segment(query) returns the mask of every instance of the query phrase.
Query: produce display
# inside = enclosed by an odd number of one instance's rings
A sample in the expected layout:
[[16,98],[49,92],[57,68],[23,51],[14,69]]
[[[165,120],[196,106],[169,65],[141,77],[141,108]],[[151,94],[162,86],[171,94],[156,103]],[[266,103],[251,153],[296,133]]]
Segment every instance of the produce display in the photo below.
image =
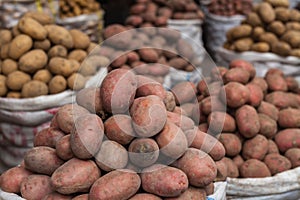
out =
[[96,44],[91,42],[88,36],[78,30],[68,30],[63,27],[53,24],[52,18],[42,13],[34,12],[28,12],[20,19],[18,24],[11,30],[0,30],[0,37],[0,97],[19,98],[28,98],[43,95],[60,93],[68,89],[77,90],[83,88],[87,79],[91,76],[96,73],[96,69],[91,71],[90,67],[80,66],[87,55]]
[[[3,191],[19,194],[24,198],[37,199],[51,199],[60,197],[66,199],[120,199],[174,199],[206,199],[206,195],[213,193],[213,182],[217,175],[217,167],[216,162],[224,157],[225,150],[222,144],[214,137],[199,130],[187,113],[178,107],[196,99],[196,86],[189,82],[183,82],[177,85],[170,91],[166,91],[160,83],[141,75],[135,75],[132,71],[124,69],[116,69],[109,73],[98,88],[86,88],[80,91],[76,97],[77,104],[69,104],[61,107],[53,119],[50,127],[38,133],[34,140],[34,147],[25,154],[24,161],[20,166],[12,168],[2,174],[0,178],[0,186]],[[194,110],[195,116],[199,114]]]
[[199,8],[197,4],[192,0],[174,0],[170,1],[158,0],[136,0],[136,2],[131,6],[130,11],[130,16],[125,20],[125,24],[135,27],[145,27],[154,26],[159,27],[167,25],[167,19],[204,19],[204,14]]
[[263,53],[267,52],[271,52],[280,56],[293,56],[300,57],[300,12],[295,9],[289,9],[289,0],[283,0],[279,1],[275,0],[264,0],[263,2],[254,7],[252,12],[248,14],[246,20],[240,25],[231,29],[227,33],[227,41],[224,45],[224,48],[234,51],[240,52],[249,51],[254,51]]
[[[300,110],[299,84],[293,77],[284,76],[283,72],[277,69],[270,69],[264,78],[255,77],[255,68],[249,63],[242,60],[233,60],[230,64],[229,69],[223,67],[219,68],[221,76],[224,82],[224,86],[214,83],[215,74],[212,74],[212,79],[203,80],[197,84],[199,105],[198,106],[202,115],[200,119],[199,129],[203,131],[207,131],[207,127],[216,128],[221,128],[222,130],[219,140],[223,145],[226,151],[226,157],[216,162],[218,169],[219,180],[225,180],[226,176],[233,178],[249,178],[268,177],[287,170],[300,166],[299,160],[300,156],[300,126],[299,122]],[[211,105],[215,104],[215,111],[211,112]],[[213,92],[209,95],[206,88],[210,88]],[[226,93],[221,99],[218,95]],[[220,127],[222,123],[224,120],[224,127]],[[225,113],[224,106],[228,107]]]
[[59,15],[61,18],[72,17],[78,16],[84,14],[89,14],[98,12],[100,9],[100,5],[97,1],[93,0],[59,0]]
[[241,15],[245,15],[251,12],[252,8],[252,0],[212,0],[208,7],[209,12],[216,15],[226,16]]

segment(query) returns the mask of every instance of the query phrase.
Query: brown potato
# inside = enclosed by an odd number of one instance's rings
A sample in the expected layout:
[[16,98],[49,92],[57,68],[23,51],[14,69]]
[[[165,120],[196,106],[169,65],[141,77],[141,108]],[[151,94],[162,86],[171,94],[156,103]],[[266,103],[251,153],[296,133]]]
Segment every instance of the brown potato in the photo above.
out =
[[57,141],[55,145],[56,151],[57,156],[63,160],[68,160],[74,157],[73,153],[71,149],[70,138],[70,134],[69,134],[62,137],[58,140]]
[[57,25],[46,25],[45,27],[48,32],[48,39],[53,43],[57,45],[62,45],[66,47],[67,49],[71,49],[74,45],[73,38],[69,31],[65,28]]
[[172,112],[175,108],[176,107],[176,103],[175,98],[172,92],[168,91],[166,91],[166,96],[163,100],[167,110],[168,111]]
[[35,80],[33,80],[24,84],[21,91],[21,96],[24,98],[30,98],[45,95],[47,95],[49,90],[48,91],[48,86],[43,82]]
[[276,42],[278,42],[278,39],[274,33],[268,32],[266,32],[260,35],[258,40],[260,41],[258,42],[263,42],[267,43],[271,46]]
[[31,38],[39,40],[43,40],[46,39],[48,32],[39,22],[34,19],[27,17],[23,17],[19,20],[18,25],[19,30],[25,34],[29,35]]
[[3,61],[1,67],[2,71],[1,69],[3,75],[7,75],[6,76],[11,73],[18,70],[18,66],[17,62],[11,59],[6,59],[4,60]]
[[265,32],[264,28],[263,28],[259,26],[257,28],[256,26],[253,30],[252,36],[254,40],[257,40],[255,41],[259,40],[259,38],[264,32],[265,34]]
[[72,68],[72,64],[71,61],[68,60],[60,57],[54,57],[50,59],[48,66],[49,71],[53,74],[57,75],[61,75],[65,77],[69,77],[71,74],[75,72],[75,69]]
[[86,79],[85,77],[78,73],[73,73],[72,75],[68,77],[67,82],[68,87],[73,90],[78,91],[84,88],[87,80]]
[[249,51],[253,43],[253,40],[251,38],[247,37],[248,38],[242,38],[237,40],[233,43],[235,50],[236,51],[241,52],[245,51]]
[[272,52],[277,54],[281,56],[289,56],[291,53],[291,47],[288,43],[280,41],[276,42],[271,45],[271,50]]
[[6,84],[6,79],[8,79],[4,76],[0,74],[0,97],[5,96],[6,95],[8,90]]
[[177,56],[178,55],[179,55],[183,58],[187,59],[188,60],[192,60],[192,57],[193,59],[195,53],[193,48],[187,41],[183,39],[179,39],[177,43],[176,48],[178,52]]
[[37,21],[41,24],[44,25],[48,24],[52,24],[53,22],[52,16],[51,18],[48,14],[41,12],[31,11],[24,13],[24,17],[29,17],[36,20]]
[[17,98],[17,99],[21,98],[21,93],[19,92],[8,92],[7,94],[7,98]]
[[24,84],[30,81],[31,79],[30,75],[27,74],[21,71],[16,71],[11,73],[7,76],[6,83],[7,87],[12,90],[17,91],[21,90]]
[[266,164],[261,161],[260,161],[256,159],[250,159],[246,161],[245,161],[241,167],[240,168],[240,173],[242,178],[258,178],[269,177],[271,176],[271,172],[270,171],[266,165]]
[[89,47],[90,43],[90,38],[86,34],[79,30],[73,29],[68,32],[71,34],[71,35],[73,39],[73,48],[78,49],[87,49]]
[[[241,38],[247,37],[251,35],[252,29],[253,28],[249,25],[242,25],[235,27],[231,29],[231,36],[228,37],[231,38],[234,40]],[[231,40],[230,38],[229,40]]]
[[41,69],[44,68],[48,61],[48,58],[44,51],[39,49],[37,49],[28,52],[22,56],[20,57],[18,65],[19,65],[19,69],[24,72],[32,74]]
[[154,95],[159,96],[163,101],[166,97],[166,92],[162,85],[163,84],[161,84],[154,80],[145,76],[139,75],[136,76],[136,77],[138,85],[137,84],[136,97],[148,96],[149,95]]
[[48,51],[50,49],[51,45],[50,41],[47,39],[43,40],[39,41],[40,40],[34,41],[33,45],[34,49],[41,49],[45,51]]
[[42,70],[38,70],[33,76],[33,80],[35,80],[43,82],[47,84],[52,78],[52,74],[48,71],[50,70],[44,69],[40,69]]
[[276,144],[273,140],[269,139],[268,142],[268,150],[267,154],[276,153],[280,154],[279,153],[279,150]]
[[268,141],[266,137],[262,135],[259,134],[254,137],[250,139],[245,141],[243,145],[242,154],[243,158],[247,160],[250,159],[254,159],[263,160],[268,151]]
[[260,124],[258,115],[255,109],[252,107],[248,105],[244,105],[237,110],[235,116],[238,129],[240,134],[247,138],[250,138],[256,136],[259,132],[260,128]]
[[270,49],[270,47],[268,43],[264,42],[258,42],[253,44],[252,44],[251,49],[252,51],[263,52],[261,53],[268,52]]
[[8,43],[3,45],[2,45],[0,49],[0,55],[1,59],[5,59],[10,57],[9,56],[10,43]]
[[43,175],[35,174],[27,177],[22,181],[20,191],[22,197],[26,199],[39,200],[51,193],[54,192],[54,191],[51,185],[51,181],[49,176]]
[[273,21],[273,22],[269,24],[268,29],[269,31],[274,33],[279,36],[283,35],[285,33],[286,29],[285,25],[280,21]]
[[68,54],[68,59],[70,59],[77,60],[80,64],[87,56],[87,52],[81,49],[76,49],[72,51]]
[[263,2],[264,3],[260,3],[258,7],[258,13],[262,21],[266,23],[270,23],[275,20],[276,14],[275,16],[275,12],[271,5],[269,3]]
[[39,146],[47,146],[53,148],[55,148],[56,142],[65,135],[64,134],[61,130],[55,128],[49,127],[50,128],[46,128],[40,131],[35,135],[33,143],[34,147]]
[[253,27],[260,26],[264,25],[263,24],[260,18],[257,13],[253,12],[252,12],[248,14],[246,20],[247,24],[251,25]]
[[66,58],[68,53],[67,48],[61,45],[56,45],[52,47],[51,47],[48,52],[48,55],[49,59],[56,57],[59,57]]
[[50,80],[49,85],[49,93],[52,94],[56,94],[64,91],[65,89],[66,91],[67,86],[67,82],[65,78],[64,77],[60,75],[57,75],[55,76]]
[[281,172],[289,170],[291,167],[292,166],[291,163],[288,158],[285,157],[277,153],[272,153],[274,154],[269,154],[264,158],[264,162],[268,167],[271,173],[271,175],[274,175]]
[[8,54],[10,58],[14,59],[15,60],[19,59],[21,56],[31,49],[33,42],[31,38],[27,35],[23,34],[16,36],[12,41],[9,46]]
[[12,38],[12,34],[11,31],[4,29],[2,30],[0,30],[0,39],[1,37],[0,42],[1,47],[3,44],[10,43],[13,37]]
[[282,7],[279,7],[275,8],[275,10],[276,20],[283,21],[281,22],[285,22],[289,21],[290,16],[289,9],[287,8]]

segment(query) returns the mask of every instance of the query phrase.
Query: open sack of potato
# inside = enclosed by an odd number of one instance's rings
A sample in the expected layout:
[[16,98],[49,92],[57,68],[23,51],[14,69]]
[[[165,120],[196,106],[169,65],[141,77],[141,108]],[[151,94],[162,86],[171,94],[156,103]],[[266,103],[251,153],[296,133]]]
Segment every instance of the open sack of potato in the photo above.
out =
[[[140,74],[146,69],[142,66],[138,66],[132,69],[121,68],[113,70],[104,77],[98,87],[91,87],[80,90],[76,95],[76,104],[63,105],[53,117],[50,127],[43,130],[36,134],[34,140],[34,147],[27,151],[20,166],[11,168],[2,174],[0,178],[0,188],[5,192],[14,193],[26,199],[101,199],[105,200],[118,199],[122,200],[157,199],[192,199],[203,200],[213,195],[218,199],[226,199],[224,191],[226,183],[219,183],[215,190],[214,182],[217,178],[218,171],[216,163],[224,157],[225,149],[221,142],[215,137],[220,129],[216,127],[205,132],[198,129],[200,115],[195,84],[186,81],[177,84],[168,91],[164,89],[163,85],[147,76]],[[92,53],[99,55],[102,49],[96,49]],[[129,38],[120,37],[124,43]],[[117,44],[121,44],[119,39]]]
[[[224,83],[224,87],[214,80],[214,75],[199,82],[198,87],[198,94],[199,108],[202,115],[199,126],[200,130],[207,131],[207,127],[218,128],[222,129],[219,140],[223,145],[226,151],[226,157],[216,162],[218,169],[218,176],[219,180],[227,180],[227,195],[234,199],[299,199],[300,195],[299,191],[300,165],[300,126],[299,122],[300,110],[300,104],[299,85],[295,78],[289,76],[285,76],[282,71],[275,69],[270,69],[264,78],[256,76],[256,71],[252,64],[243,60],[234,60],[230,62],[229,69],[221,66],[219,70]],[[212,102],[217,106],[215,111],[211,111],[211,106]],[[212,92],[208,95],[207,91],[209,88]],[[220,127],[221,122],[225,125]],[[227,109],[223,110],[225,104]]]
[[263,2],[254,6],[253,11],[247,15],[246,19],[238,26],[231,29],[227,32],[227,40],[224,44],[224,48],[221,48],[218,53],[222,60],[226,63],[233,59],[240,58],[247,60],[253,63],[259,76],[264,76],[266,72],[269,68],[278,68],[284,71],[288,75],[299,76],[299,71],[298,66],[300,62],[300,56],[299,52],[300,46],[300,11],[293,9],[289,9],[289,1],[287,0],[278,1],[274,0],[264,0]]
[[[85,60],[86,56],[97,44],[90,42],[89,37],[80,31],[74,29],[69,31],[63,27],[53,24],[52,18],[46,14],[35,12],[27,12],[20,20],[18,24],[14,26],[12,30],[0,30],[0,94],[0,118],[1,152],[6,152],[0,155],[1,165],[14,166],[20,163],[15,161],[22,158],[25,148],[32,147],[33,135],[40,130],[49,124],[53,116],[57,112],[58,107],[72,102],[72,96],[76,91],[85,87],[86,83],[90,80],[92,76],[101,71],[101,62],[94,61],[92,57]],[[14,151],[9,150],[8,146],[14,146]],[[103,57],[102,61],[108,62],[107,58]],[[20,153],[16,152],[20,147]]]
[[78,1],[68,0],[59,0],[59,10],[58,14],[55,19],[56,23],[68,29],[68,30],[75,29],[79,30],[88,35],[91,41],[97,43],[102,40],[101,35],[102,30],[103,26],[103,18],[104,12],[101,7],[98,1],[92,0],[82,0]]

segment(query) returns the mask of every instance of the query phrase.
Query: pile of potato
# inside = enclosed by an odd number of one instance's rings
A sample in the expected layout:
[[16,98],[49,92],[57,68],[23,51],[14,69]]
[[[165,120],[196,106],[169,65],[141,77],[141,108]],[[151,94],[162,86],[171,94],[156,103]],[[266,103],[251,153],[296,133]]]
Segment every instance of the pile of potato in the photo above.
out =
[[119,68],[131,69],[138,68],[138,73],[144,75],[148,75],[153,78],[162,83],[166,74],[168,74],[170,67],[190,72],[196,69],[191,63],[198,67],[201,63],[201,59],[197,56],[195,51],[191,45],[185,40],[181,38],[181,33],[177,31],[163,28],[146,27],[142,29],[137,29],[135,30],[128,27],[117,24],[107,26],[103,33],[103,37],[105,41],[100,48],[90,53],[104,56],[110,58],[111,63],[108,68],[109,71]]
[[[213,130],[218,128],[222,130],[219,140],[224,146],[226,151],[226,156],[221,160],[216,162],[218,169],[218,180],[225,180],[226,176],[234,178],[240,177],[243,178],[266,177],[300,166],[300,99],[298,82],[292,77],[284,76],[282,71],[275,69],[270,69],[264,78],[259,77],[255,77],[256,72],[253,66],[248,62],[241,60],[235,60],[230,63],[229,69],[222,67],[219,68],[220,74],[213,72],[211,78],[202,81],[197,85],[199,105],[201,115],[199,129],[206,132],[208,126]],[[215,81],[219,76],[224,82],[224,86]],[[208,87],[212,92],[208,94]],[[214,105],[214,109],[212,112],[212,105]],[[221,126],[224,121],[224,127]],[[226,111],[223,107],[227,107]]]
[[299,10],[293,9],[289,9],[289,0],[264,0],[263,2],[255,6],[252,12],[248,14],[246,20],[240,25],[231,29],[227,33],[227,40],[224,45],[224,48],[234,51],[241,52],[247,51],[266,52],[271,52],[284,57],[287,56],[293,56],[300,57],[300,14]]
[[245,15],[251,12],[252,8],[252,0],[212,0],[208,7],[209,12],[216,15],[226,16],[241,15]]
[[97,1],[93,0],[59,0],[59,16],[62,18],[73,17],[85,14],[89,14],[98,12],[100,9],[101,8],[99,3]]
[[199,9],[198,5],[192,0],[174,0],[170,1],[160,0],[136,0],[136,2],[131,6],[130,11],[130,16],[125,20],[125,24],[135,27],[145,27],[154,26],[158,27],[167,26],[167,19],[199,19],[203,20],[204,16],[203,12]]
[[199,130],[190,117],[179,106],[196,99],[196,86],[188,81],[174,87],[171,91],[166,91],[163,86],[154,80],[125,69],[116,69],[109,73],[98,88],[86,88],[80,91],[76,97],[77,104],[69,104],[61,107],[53,119],[50,127],[39,132],[34,139],[34,147],[25,154],[24,161],[20,166],[12,168],[2,174],[0,178],[0,186],[3,191],[19,194],[26,199],[97,199],[107,200],[116,199],[129,199],[133,200],[150,199],[206,199],[206,195],[212,194],[214,190],[213,182],[217,175],[217,167],[216,162],[224,157],[225,153],[224,147],[216,138]]
[[28,98],[43,95],[60,93],[68,89],[77,90],[83,88],[87,79],[91,76],[96,73],[96,69],[87,66],[87,64],[81,67],[81,62],[85,59],[87,55],[97,44],[90,42],[89,37],[80,31],[74,29],[69,31],[63,27],[54,24],[51,17],[42,13],[34,12],[28,12],[21,18],[16,26],[11,30],[0,30],[0,97],[19,98]]

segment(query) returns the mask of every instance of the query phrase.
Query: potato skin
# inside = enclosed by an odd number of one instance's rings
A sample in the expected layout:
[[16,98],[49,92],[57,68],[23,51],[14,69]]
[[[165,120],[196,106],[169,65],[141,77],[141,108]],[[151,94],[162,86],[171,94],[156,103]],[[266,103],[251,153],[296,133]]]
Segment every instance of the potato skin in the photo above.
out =
[[109,200],[113,199],[126,200],[137,192],[140,187],[141,183],[141,180],[138,174],[130,170],[116,170],[111,172],[110,172],[103,176],[98,179],[92,186],[90,190],[89,197],[90,200],[96,200],[98,199]]
[[216,162],[217,170],[217,176],[215,180],[213,181],[225,181],[227,177],[227,171],[228,171],[226,162],[224,162],[224,159],[222,159]]
[[48,68],[51,73],[57,75],[61,75],[65,77],[69,77],[72,73],[76,72],[76,69],[73,68],[72,63],[71,61],[64,58],[58,57],[54,57],[52,58],[51,58],[48,64]]
[[103,109],[101,100],[100,95],[100,88],[92,87],[88,87],[90,88],[85,88],[77,92],[76,96],[76,100],[77,104],[83,107],[92,113],[103,114]]
[[136,97],[148,96],[149,95],[154,95],[159,96],[163,101],[166,97],[166,92],[162,85],[156,81],[152,79],[145,76],[139,75],[136,76],[136,77],[138,84],[137,86]]
[[273,140],[269,139],[268,142],[268,150],[267,154],[275,153],[279,154],[279,150],[276,144]]
[[146,192],[152,193],[159,196],[166,197],[174,197],[179,195],[183,193],[188,187],[188,179],[185,173],[179,169],[172,167],[157,164],[144,169],[141,175],[142,187]]
[[80,49],[86,49],[88,48],[90,44],[90,40],[88,36],[82,32],[78,30],[74,29],[70,30],[69,32],[71,35],[73,39],[73,44],[74,42],[73,48]]
[[2,64],[0,64],[0,70],[1,68],[0,73],[2,73],[3,75],[7,75],[6,76],[11,73],[18,70],[18,63],[15,61],[11,59],[7,59],[3,60]]
[[19,65],[19,69],[24,72],[32,74],[36,72],[38,70],[44,68],[44,67],[47,63],[48,59],[46,53],[44,53],[44,51],[39,49],[35,49],[28,52],[20,57],[18,65]]
[[264,136],[271,139],[276,135],[277,131],[277,123],[276,121],[272,119],[268,116],[264,114],[258,113],[260,124],[260,129],[259,133]]
[[51,47],[48,52],[48,55],[49,59],[50,59],[54,57],[59,57],[66,58],[68,53],[67,48],[61,45],[56,45],[52,47]]
[[249,72],[242,68],[231,68],[224,74],[223,78],[225,82],[225,83],[232,82],[238,82],[244,84],[245,84],[249,81],[250,77],[250,76]]
[[260,127],[259,118],[257,113],[255,109],[252,107],[248,105],[244,105],[237,110],[235,115],[237,126],[239,131],[244,137],[249,138],[253,137],[259,133]]
[[280,151],[281,152],[283,153],[287,151],[287,150],[295,147],[298,148],[300,147],[300,130],[298,129],[290,128],[292,129],[285,129],[281,131],[278,132],[275,137],[275,142],[277,145]]
[[34,174],[27,177],[22,181],[20,190],[22,197],[26,199],[39,200],[51,193],[53,192],[53,189],[51,185],[51,181],[49,176],[43,175]]
[[28,51],[30,50],[33,44],[33,42],[31,38],[27,35],[23,34],[16,36],[12,41],[9,46],[9,50],[8,53],[9,57],[15,60],[19,58]]
[[6,84],[6,80],[7,78],[3,75],[0,74],[0,97],[5,96],[6,95],[8,90]]
[[274,120],[277,121],[278,119],[279,112],[277,108],[272,104],[265,101],[262,101],[262,102],[258,108],[257,109],[258,113],[264,114],[268,116]]
[[39,41],[35,41],[33,44],[33,48],[36,49],[41,49],[45,51],[48,51],[50,49],[51,45],[50,41],[46,39],[45,40]]
[[49,94],[48,93],[48,89],[47,85],[43,82],[35,80],[33,80],[24,84],[21,91],[21,97],[25,98],[29,98],[45,95]]
[[16,71],[9,74],[6,79],[6,84],[8,88],[12,90],[17,91],[21,90],[24,84],[30,81],[31,79],[30,75],[27,74],[21,71]]
[[181,105],[185,103],[191,102],[192,100],[196,98],[196,86],[191,82],[181,82],[177,84],[171,89],[171,91],[175,97],[176,103],[177,105]]
[[43,82],[47,84],[52,78],[52,74],[46,69],[40,69],[42,70],[38,70],[35,74],[34,73],[33,80],[37,80]]
[[72,48],[74,45],[73,39],[72,36],[68,30],[63,27],[56,25],[46,25],[45,27],[48,31],[48,37],[51,42],[57,45],[62,45],[66,47],[68,49]]
[[[178,168],[182,170],[187,175],[189,182],[190,185],[198,187],[202,187],[205,186],[211,182],[216,178],[217,174],[217,168],[215,163],[212,158],[202,151],[194,148],[189,148],[180,159],[177,160],[173,165]],[[200,168],[204,170],[199,171]]]
[[0,179],[0,186],[3,191],[10,193],[20,193],[21,182],[27,177],[33,173],[20,166],[16,166],[16,167],[11,168],[1,174]]
[[270,47],[268,43],[264,42],[258,42],[251,45],[251,50],[254,51],[261,52],[263,53],[268,52],[270,51]]
[[265,101],[270,103],[277,107],[277,108],[282,109],[290,107],[295,108],[300,108],[300,105],[297,94],[279,91],[276,91],[271,93],[270,93],[265,96]]
[[268,151],[268,140],[262,135],[259,134],[254,137],[244,142],[242,152],[243,158],[247,159],[246,160],[250,159],[254,159],[263,160]]
[[250,83],[245,86],[249,89],[250,93],[249,102],[248,102],[251,106],[256,107],[258,107],[261,103],[263,101],[264,95],[262,90],[258,85],[251,83]]
[[239,138],[235,134],[229,133],[222,133],[219,138],[219,140],[223,145],[226,151],[226,156],[232,157],[237,156],[240,152],[242,148],[242,144]]
[[[225,103],[230,107],[235,108],[239,107],[245,104],[245,103],[249,101],[250,95],[249,89],[245,86],[239,83],[235,82],[230,82],[224,86],[224,90],[221,90],[221,100]],[[226,99],[223,98],[225,97]]]
[[37,21],[34,19],[27,17],[22,17],[19,21],[18,23],[18,27],[20,31],[28,35],[33,38],[38,40],[42,40],[46,39],[48,33],[46,29]]
[[288,158],[285,157],[279,154],[275,153],[271,154],[269,154],[264,158],[264,162],[268,167],[271,173],[271,175],[275,175],[276,174],[290,169],[292,165]]
[[55,192],[53,192],[49,194],[42,199],[43,200],[69,200],[73,199],[71,195],[65,195]]
[[266,165],[266,164],[261,161],[260,161],[256,159],[248,159],[250,160],[245,161],[240,168],[240,174],[242,178],[258,178],[269,177],[271,176],[271,172],[270,171]]
[[275,20],[275,16],[276,18],[275,12],[271,5],[268,3],[264,2],[260,4],[259,3],[258,12],[258,13],[262,21],[266,23],[270,23]]
[[146,200],[144,199],[151,200],[162,200],[161,198],[155,195],[147,193],[139,193],[135,195],[128,200]]
[[33,144],[34,144],[35,148],[37,146],[47,146],[53,148],[55,147],[57,141],[65,135],[62,131],[56,128],[48,127],[50,128],[46,128],[40,131],[35,135]]
[[78,117],[75,121],[74,127],[71,132],[71,136],[70,140],[71,146],[72,151],[77,158],[83,159],[87,159],[91,158],[99,151],[102,141],[104,134],[104,128],[103,123],[100,117],[94,114],[85,114],[87,115],[82,115]]
[[296,167],[300,166],[300,149],[298,148],[292,148],[288,150],[287,150],[284,155],[285,157],[289,159],[292,165],[292,168],[296,168]]
[[217,132],[234,132],[236,129],[236,123],[234,118],[230,115],[225,112],[222,112],[216,111],[209,114],[207,121],[209,125],[209,129],[214,131]]
[[57,156],[63,160],[68,160],[74,157],[74,155],[71,149],[70,140],[70,134],[69,134],[62,137],[57,141],[55,145],[56,151]]
[[283,109],[279,112],[278,123],[280,127],[285,128],[299,128],[300,126],[300,110],[298,109],[290,108],[286,108],[288,109]]
[[76,158],[73,158],[68,161],[55,170],[51,177],[51,183],[54,189],[58,192],[62,194],[70,194],[78,192],[87,192],[93,183],[100,177],[101,173],[94,161],[90,160],[80,160]]
[[193,129],[194,127],[194,121],[190,118],[184,115],[181,115],[177,113],[169,112],[168,110],[167,115],[168,122],[169,121],[173,123],[177,126],[183,130],[181,131],[186,131],[190,129]]
[[49,93],[51,94],[55,94],[63,92],[65,89],[66,91],[67,86],[67,82],[65,78],[64,77],[60,75],[57,75],[55,76],[50,80],[49,85]]
[[55,149],[48,147],[42,146],[38,146],[40,147],[34,147],[28,151],[26,153],[24,157],[25,167],[27,169],[33,172],[47,175],[51,175],[56,169],[64,163],[64,161],[59,158],[55,153]]
[[88,198],[89,194],[83,194],[79,195],[75,197],[72,198],[72,200],[88,200]]

